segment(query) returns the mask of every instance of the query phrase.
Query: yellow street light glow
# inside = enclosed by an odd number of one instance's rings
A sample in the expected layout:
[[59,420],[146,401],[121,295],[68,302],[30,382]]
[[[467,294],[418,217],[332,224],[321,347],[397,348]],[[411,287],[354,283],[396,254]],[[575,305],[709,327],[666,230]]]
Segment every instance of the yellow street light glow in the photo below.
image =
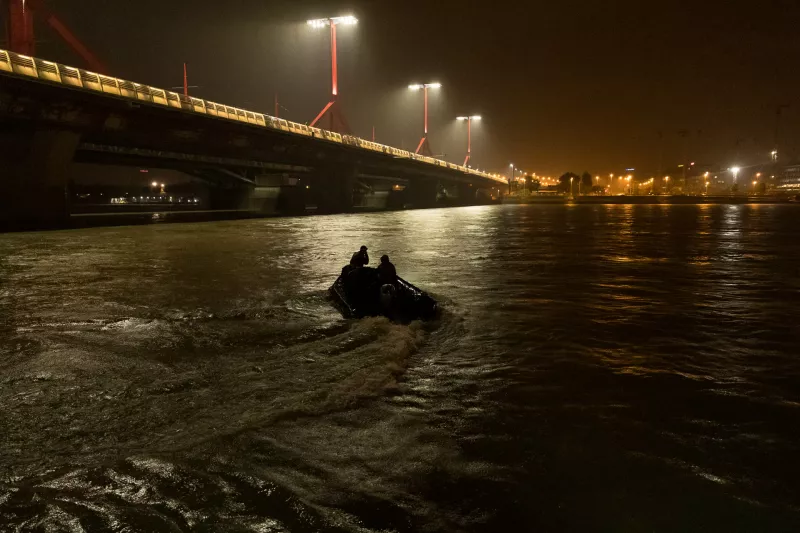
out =
[[157,187],[158,185],[158,183],[154,181],[151,184],[152,187]]

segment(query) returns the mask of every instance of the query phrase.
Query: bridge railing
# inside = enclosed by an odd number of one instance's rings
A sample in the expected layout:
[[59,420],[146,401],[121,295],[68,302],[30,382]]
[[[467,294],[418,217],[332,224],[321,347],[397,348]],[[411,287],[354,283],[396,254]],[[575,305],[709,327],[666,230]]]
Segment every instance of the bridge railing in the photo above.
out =
[[159,88],[107,76],[77,68],[23,55],[0,49],[0,75],[4,72],[15,75],[30,77],[43,81],[139,101],[189,112],[213,116],[298,135],[315,138],[324,141],[352,146],[361,149],[385,154],[392,157],[412,160],[461,172],[505,184],[509,182],[501,176],[458,165],[352,136],[344,135],[275,117],[188,96]]

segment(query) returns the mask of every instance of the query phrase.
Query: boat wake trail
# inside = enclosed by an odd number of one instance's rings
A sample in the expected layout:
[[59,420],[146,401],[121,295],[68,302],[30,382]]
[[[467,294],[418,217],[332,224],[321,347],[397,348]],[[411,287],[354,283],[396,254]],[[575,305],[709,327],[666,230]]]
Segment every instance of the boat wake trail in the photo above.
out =
[[[327,311],[316,313],[328,304],[317,294],[269,307],[238,303],[229,310],[171,311],[160,317],[120,317],[107,321],[82,320],[56,324],[36,323],[17,328],[15,346],[4,346],[0,401],[5,406],[0,421],[7,432],[0,445],[4,462],[0,475],[0,522],[18,530],[113,531],[188,531],[203,523],[228,523],[243,531],[315,530],[322,520],[311,504],[302,503],[291,488],[271,473],[283,463],[277,459],[292,449],[278,438],[276,430],[314,425],[313,419],[360,408],[366,401],[395,391],[411,357],[424,342],[426,333],[421,324],[399,325],[380,317],[347,322]],[[248,464],[253,453],[262,457],[261,467]],[[333,530],[330,511],[326,511],[325,530]]]

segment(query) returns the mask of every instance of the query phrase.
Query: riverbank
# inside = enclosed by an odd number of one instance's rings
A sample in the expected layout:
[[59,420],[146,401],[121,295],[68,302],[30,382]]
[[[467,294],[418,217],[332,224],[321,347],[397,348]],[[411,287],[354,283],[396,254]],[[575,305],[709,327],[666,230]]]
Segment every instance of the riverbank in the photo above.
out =
[[684,204],[782,204],[791,203],[790,197],[781,196],[696,196],[658,195],[627,196],[578,196],[574,197],[549,195],[531,195],[526,197],[506,196],[503,200],[503,204],[599,204],[606,205],[611,204],[615,205],[624,204]]

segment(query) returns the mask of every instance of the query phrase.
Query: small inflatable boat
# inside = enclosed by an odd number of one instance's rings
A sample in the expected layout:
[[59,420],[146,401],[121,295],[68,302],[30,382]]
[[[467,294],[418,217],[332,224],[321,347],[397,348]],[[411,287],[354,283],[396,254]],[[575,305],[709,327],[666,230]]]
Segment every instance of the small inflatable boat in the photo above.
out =
[[391,319],[404,322],[420,319],[424,320],[432,318],[437,314],[438,303],[426,293],[410,283],[398,277],[394,284],[381,284],[377,270],[369,267],[350,269],[346,267],[329,290],[334,302],[346,318],[360,318],[368,316],[386,316]]

